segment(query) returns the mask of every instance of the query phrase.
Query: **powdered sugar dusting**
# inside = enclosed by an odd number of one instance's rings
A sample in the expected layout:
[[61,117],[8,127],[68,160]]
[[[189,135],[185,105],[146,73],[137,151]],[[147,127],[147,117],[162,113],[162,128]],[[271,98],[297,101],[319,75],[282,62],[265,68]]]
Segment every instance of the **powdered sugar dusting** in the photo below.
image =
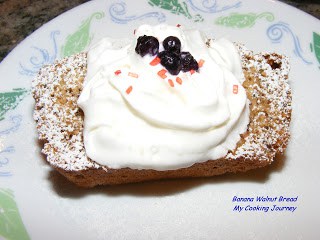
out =
[[247,95],[251,102],[250,111],[250,123],[248,127],[248,131],[243,135],[243,139],[239,143],[237,149],[227,155],[227,158],[232,159],[242,158],[250,160],[272,161],[274,157],[277,153],[283,153],[287,145],[290,134],[289,129],[292,108],[291,103],[292,102],[291,89],[288,82],[288,76],[290,68],[288,58],[275,53],[262,53],[254,55],[242,46],[238,44],[238,48],[241,55],[243,68],[246,78],[244,85],[247,91]]
[[37,123],[37,127],[39,134],[39,139],[44,140],[44,147],[42,152],[47,155],[48,162],[54,166],[70,171],[84,170],[90,168],[100,168],[97,164],[87,158],[84,147],[82,134],[83,126],[83,114],[77,105],[77,99],[82,89],[82,85],[86,72],[86,54],[82,53],[57,61],[52,65],[43,67],[33,82],[33,95],[36,101],[34,117]]

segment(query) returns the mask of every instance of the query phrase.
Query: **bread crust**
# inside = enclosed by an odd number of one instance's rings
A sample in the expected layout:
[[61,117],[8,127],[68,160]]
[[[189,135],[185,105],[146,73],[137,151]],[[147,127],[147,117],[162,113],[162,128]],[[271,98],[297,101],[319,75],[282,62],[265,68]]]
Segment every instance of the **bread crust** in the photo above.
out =
[[83,112],[77,105],[77,100],[82,90],[82,86],[86,73],[86,53],[81,53],[56,61],[53,65],[44,66],[33,81],[32,91],[35,102],[34,118],[36,122],[40,140],[44,142],[42,151],[47,157],[49,164],[71,181],[82,187],[92,187],[98,185],[111,185],[162,179],[192,177],[208,177],[229,172],[243,172],[251,169],[263,167],[270,164],[277,154],[283,154],[287,146],[290,134],[289,129],[291,118],[291,104],[292,100],[291,89],[288,82],[289,65],[288,58],[282,55],[274,53],[260,53],[255,55],[241,45],[237,45],[241,58],[245,80],[243,84],[250,102],[250,120],[247,131],[241,135],[241,139],[238,143],[236,148],[231,151],[223,158],[195,164],[189,167],[176,170],[158,171],[149,169],[145,170],[139,170],[127,168],[113,169],[100,165],[87,157],[83,142]]

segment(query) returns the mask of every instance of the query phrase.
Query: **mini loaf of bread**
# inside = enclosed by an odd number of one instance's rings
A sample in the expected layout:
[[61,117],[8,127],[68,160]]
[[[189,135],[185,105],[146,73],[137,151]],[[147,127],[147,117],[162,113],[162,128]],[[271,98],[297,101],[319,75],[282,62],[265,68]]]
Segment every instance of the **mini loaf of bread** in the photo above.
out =
[[33,81],[32,91],[35,102],[34,118],[36,122],[40,141],[41,139],[44,144],[42,151],[46,156],[49,164],[68,179],[78,185],[84,187],[91,187],[105,184],[110,185],[170,178],[201,177],[206,177],[223,174],[229,172],[241,172],[269,165],[277,154],[282,154],[287,146],[289,138],[289,126],[291,118],[291,103],[292,99],[290,87],[288,83],[289,65],[287,57],[274,53],[264,53],[254,54],[241,45],[237,45],[240,54],[245,80],[243,84],[250,102],[250,121],[246,132],[242,134],[236,148],[229,151],[224,158],[197,163],[189,167],[175,170],[158,171],[149,169],[141,170],[127,168],[113,169],[98,164],[86,155],[83,138],[83,132],[84,116],[82,111],[76,103],[83,87],[83,83],[86,73],[87,53],[81,53],[56,61],[53,65],[44,66]]

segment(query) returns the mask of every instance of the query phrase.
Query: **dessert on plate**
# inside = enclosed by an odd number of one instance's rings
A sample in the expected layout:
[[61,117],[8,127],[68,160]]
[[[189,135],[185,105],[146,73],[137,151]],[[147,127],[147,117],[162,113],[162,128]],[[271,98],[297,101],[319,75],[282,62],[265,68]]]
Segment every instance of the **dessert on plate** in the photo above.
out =
[[210,39],[197,30],[161,24],[155,26],[143,25],[134,31],[133,39],[118,39],[104,38],[94,45],[89,50],[57,61],[53,65],[44,66],[33,81],[33,94],[35,101],[34,118],[36,122],[40,140],[44,142],[43,151],[50,165],[71,181],[80,186],[87,187],[106,184],[118,184],[168,178],[195,177],[205,177],[231,172],[240,172],[269,165],[277,154],[283,154],[289,139],[289,126],[291,118],[291,91],[288,81],[289,68],[288,57],[275,53],[261,53],[255,54],[242,45],[233,43],[226,39]]

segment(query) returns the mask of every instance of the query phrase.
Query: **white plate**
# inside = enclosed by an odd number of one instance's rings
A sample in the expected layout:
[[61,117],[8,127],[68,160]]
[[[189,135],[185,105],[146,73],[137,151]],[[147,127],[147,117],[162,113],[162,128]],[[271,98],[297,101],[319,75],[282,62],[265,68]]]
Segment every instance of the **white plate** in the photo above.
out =
[[[86,3],[56,18],[29,36],[4,59],[0,67],[0,231],[0,238],[13,240],[30,239],[229,239],[315,239],[320,236],[320,207],[319,200],[320,164],[319,152],[320,140],[320,109],[318,104],[320,85],[320,21],[306,14],[276,1],[235,0],[198,0],[172,1],[143,0],[139,1],[101,0]],[[37,140],[35,124],[32,118],[33,100],[30,91],[31,79],[42,64],[50,63],[55,59],[71,53],[84,50],[92,43],[104,36],[125,37],[139,25],[146,22],[152,24],[163,22],[193,26],[204,30],[216,38],[223,36],[237,42],[242,42],[255,51],[274,51],[288,55],[291,60],[290,82],[293,90],[292,138],[285,155],[269,167],[242,174],[220,176],[207,179],[177,180],[88,189],[79,189],[67,181],[48,166],[40,152],[40,145]],[[234,211],[235,205],[269,207],[269,211]],[[258,196],[277,197],[277,202],[256,202]],[[254,202],[233,202],[234,196],[255,198]],[[296,207],[295,211],[271,211],[274,205],[285,207]],[[296,202],[278,202],[280,196],[298,198]]]

